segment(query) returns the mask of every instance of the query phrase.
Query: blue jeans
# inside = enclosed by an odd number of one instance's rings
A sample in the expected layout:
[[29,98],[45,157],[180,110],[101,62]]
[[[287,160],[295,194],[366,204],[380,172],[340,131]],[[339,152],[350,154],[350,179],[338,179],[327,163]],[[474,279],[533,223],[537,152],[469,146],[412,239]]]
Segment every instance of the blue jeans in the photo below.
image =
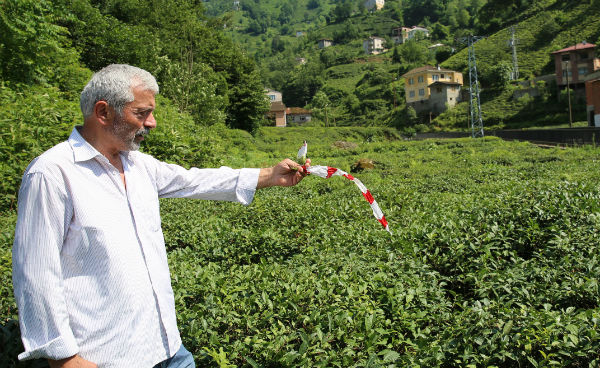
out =
[[195,364],[194,359],[191,353],[187,351],[183,344],[182,344],[180,348],[173,357],[161,362],[154,366],[154,368],[195,368]]

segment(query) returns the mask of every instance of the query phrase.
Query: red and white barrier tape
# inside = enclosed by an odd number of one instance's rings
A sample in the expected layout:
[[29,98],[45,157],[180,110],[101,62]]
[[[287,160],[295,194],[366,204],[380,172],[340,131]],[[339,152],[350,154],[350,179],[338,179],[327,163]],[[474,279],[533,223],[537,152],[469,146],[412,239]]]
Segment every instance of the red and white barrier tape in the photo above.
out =
[[342,176],[355,183],[358,187],[367,201],[370,205],[374,215],[384,228],[391,234],[392,234],[387,221],[377,202],[375,200],[370,192],[359,179],[356,178],[346,172],[336,168],[327,166],[301,166],[310,174],[325,178],[329,178],[333,176]]

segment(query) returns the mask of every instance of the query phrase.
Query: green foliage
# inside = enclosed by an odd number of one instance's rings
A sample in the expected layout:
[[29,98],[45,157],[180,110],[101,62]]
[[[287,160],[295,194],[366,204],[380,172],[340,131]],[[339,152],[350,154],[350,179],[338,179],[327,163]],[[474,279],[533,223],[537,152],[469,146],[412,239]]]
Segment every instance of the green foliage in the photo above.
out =
[[[505,142],[495,138],[447,140],[403,141],[395,129],[369,128],[261,128],[254,138],[247,133],[214,126],[207,136],[224,136],[213,146],[222,165],[267,166],[286,156],[293,156],[302,140],[307,139],[312,162],[347,169],[360,158],[371,158],[376,168],[356,175],[368,186],[389,220],[394,236],[382,230],[354,186],[342,178],[322,179],[309,176],[297,187],[260,190],[249,208],[230,203],[171,199],[161,201],[161,211],[181,335],[199,366],[427,366],[432,367],[509,366],[597,366],[600,361],[599,309],[600,245],[600,190],[594,185],[600,178],[593,162],[598,155],[598,147],[543,149],[527,143]],[[0,290],[3,349],[0,359],[12,368],[20,348],[14,302],[10,285],[10,255],[15,219],[15,212],[8,212],[0,220]],[[163,108],[160,100],[161,121],[176,114],[174,107]]]
[[7,0],[0,3],[0,33],[2,37],[0,41],[0,80],[18,83],[54,85],[60,86],[63,91],[68,91],[79,86],[88,74],[80,67],[78,62],[79,54],[71,47],[67,29],[56,24],[55,16],[61,9],[50,1],[42,0]]
[[79,119],[80,113],[78,104],[66,99],[56,88],[44,87],[28,88],[22,92],[0,85],[0,135],[0,212],[7,209],[15,209],[18,189],[23,172],[31,160],[55,144],[67,138],[73,126]]

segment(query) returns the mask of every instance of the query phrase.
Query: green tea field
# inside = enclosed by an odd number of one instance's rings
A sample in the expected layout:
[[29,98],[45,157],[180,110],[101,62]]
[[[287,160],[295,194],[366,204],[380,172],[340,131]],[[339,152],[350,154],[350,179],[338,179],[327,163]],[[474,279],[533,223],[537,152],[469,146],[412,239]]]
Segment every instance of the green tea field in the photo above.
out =
[[[375,128],[262,128],[255,137],[243,133],[227,138],[230,149],[223,149],[214,163],[235,167],[264,167],[287,157],[293,158],[304,139],[308,141],[308,155],[314,165],[330,165],[349,172],[360,158],[373,160],[374,168],[352,173],[368,187],[387,218],[393,236],[380,226],[356,186],[340,176],[327,179],[309,176],[294,188],[269,188],[258,191],[251,205],[180,199],[161,200],[162,224],[168,251],[180,330],[186,347],[195,355],[198,367],[600,367],[600,147],[544,148],[524,142],[506,142],[496,138],[406,141],[392,131]],[[6,210],[0,221],[0,367],[35,366],[16,362],[16,356],[21,350],[11,280],[11,249],[16,213]]]

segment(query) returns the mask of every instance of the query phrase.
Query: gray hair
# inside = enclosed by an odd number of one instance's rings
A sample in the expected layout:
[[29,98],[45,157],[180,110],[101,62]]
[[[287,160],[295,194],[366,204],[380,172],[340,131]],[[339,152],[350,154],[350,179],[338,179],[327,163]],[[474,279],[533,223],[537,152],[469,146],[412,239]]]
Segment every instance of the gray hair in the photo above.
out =
[[159,92],[159,87],[154,77],[148,72],[140,68],[124,64],[110,64],[94,74],[81,93],[80,100],[80,107],[85,119],[92,114],[97,101],[106,101],[109,105],[113,107],[118,115],[122,115],[124,106],[128,103],[134,101],[133,89],[140,86],[146,90],[150,90],[156,94]]

